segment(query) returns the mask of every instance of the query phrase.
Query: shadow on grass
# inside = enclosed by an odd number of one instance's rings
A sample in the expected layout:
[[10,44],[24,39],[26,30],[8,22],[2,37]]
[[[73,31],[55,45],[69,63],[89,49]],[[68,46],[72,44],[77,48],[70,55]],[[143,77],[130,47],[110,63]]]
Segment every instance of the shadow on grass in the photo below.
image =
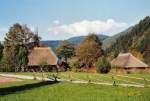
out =
[[31,89],[39,87],[46,85],[55,84],[56,83],[60,83],[56,81],[46,81],[44,82],[45,81],[31,84],[26,84],[19,86],[15,86],[3,88],[0,88],[0,95],[6,95],[11,94],[17,92]]

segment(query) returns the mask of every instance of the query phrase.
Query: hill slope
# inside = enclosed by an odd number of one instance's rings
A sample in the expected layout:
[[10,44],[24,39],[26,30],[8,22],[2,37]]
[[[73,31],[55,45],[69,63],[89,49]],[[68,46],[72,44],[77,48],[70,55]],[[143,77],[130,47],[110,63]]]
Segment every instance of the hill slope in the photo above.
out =
[[57,47],[62,41],[60,40],[48,40],[46,41],[41,41],[43,44],[49,47],[50,47],[55,51]]
[[[63,40],[48,40],[46,41],[41,41],[43,44],[50,47],[55,51],[58,46]],[[74,37],[67,39],[68,41],[76,45],[77,44],[78,44],[83,41],[83,39],[87,36],[76,36],[78,37]],[[99,39],[103,41],[104,39],[108,38],[108,36],[99,34],[99,36],[98,34]]]
[[[78,37],[73,37],[68,39],[68,41],[74,44],[78,44],[83,41],[83,39],[87,36],[76,36]],[[99,39],[103,41],[104,40],[110,37],[105,35],[99,34],[98,35]]]
[[132,27],[132,29],[125,34],[121,36],[116,39],[116,42],[113,43],[111,47],[110,46],[107,50],[106,49],[107,53],[112,54],[116,54],[117,52],[117,54],[121,52],[131,52],[135,55],[139,54],[145,59],[143,60],[149,64],[150,64],[150,58],[149,54],[150,48],[150,17],[148,16],[146,17],[144,18],[146,19],[141,20],[139,23]]
[[103,40],[103,49],[105,49],[109,48],[112,44],[116,42],[117,38],[120,38],[118,37],[122,36],[126,34],[130,31],[131,31],[132,27],[131,27],[127,29],[126,30],[114,35]]

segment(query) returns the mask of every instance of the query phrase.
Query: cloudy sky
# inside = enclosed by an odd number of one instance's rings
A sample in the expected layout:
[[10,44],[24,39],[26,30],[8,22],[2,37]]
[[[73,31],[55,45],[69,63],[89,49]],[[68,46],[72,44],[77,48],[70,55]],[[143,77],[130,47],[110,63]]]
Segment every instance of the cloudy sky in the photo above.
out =
[[108,35],[110,36],[124,30],[130,26],[136,24],[139,20],[144,18],[146,16],[150,16],[150,0],[0,0],[0,40],[4,40],[3,39],[10,26],[15,23],[27,24],[27,26],[31,28],[34,32],[34,29],[38,28],[39,34],[42,38],[42,40],[53,40],[66,39],[73,36],[86,35],[93,32],[95,33]]

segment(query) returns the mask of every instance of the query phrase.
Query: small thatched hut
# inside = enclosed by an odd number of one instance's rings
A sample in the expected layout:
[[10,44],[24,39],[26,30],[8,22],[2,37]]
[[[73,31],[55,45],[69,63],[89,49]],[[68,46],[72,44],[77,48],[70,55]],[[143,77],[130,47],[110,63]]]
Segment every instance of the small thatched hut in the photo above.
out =
[[112,60],[111,65],[114,66],[119,69],[124,70],[127,72],[141,71],[145,71],[144,72],[148,69],[149,71],[149,66],[135,57],[130,53],[122,53],[118,55],[118,57]]
[[42,66],[50,67],[51,66],[56,66],[57,64],[57,60],[58,60],[56,55],[55,54],[52,50],[51,48],[47,47],[35,47],[31,52],[28,57],[28,61],[29,59],[28,63],[28,67],[34,69],[32,68],[36,68]]

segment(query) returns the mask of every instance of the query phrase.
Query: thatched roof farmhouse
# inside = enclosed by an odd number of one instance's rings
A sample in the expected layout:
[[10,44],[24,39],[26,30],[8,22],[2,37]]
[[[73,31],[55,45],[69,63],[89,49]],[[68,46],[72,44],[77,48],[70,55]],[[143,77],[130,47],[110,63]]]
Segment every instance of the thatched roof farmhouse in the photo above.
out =
[[28,61],[28,66],[32,66],[45,65],[57,65],[57,60],[58,60],[56,55],[54,53],[51,48],[47,47],[34,47],[34,48],[31,52],[28,57],[29,63]]
[[122,69],[131,70],[138,70],[136,69],[140,70],[148,68],[149,70],[149,66],[145,63],[135,57],[130,53],[122,53],[120,54],[119,54],[117,58],[116,58],[111,61],[111,65]]

